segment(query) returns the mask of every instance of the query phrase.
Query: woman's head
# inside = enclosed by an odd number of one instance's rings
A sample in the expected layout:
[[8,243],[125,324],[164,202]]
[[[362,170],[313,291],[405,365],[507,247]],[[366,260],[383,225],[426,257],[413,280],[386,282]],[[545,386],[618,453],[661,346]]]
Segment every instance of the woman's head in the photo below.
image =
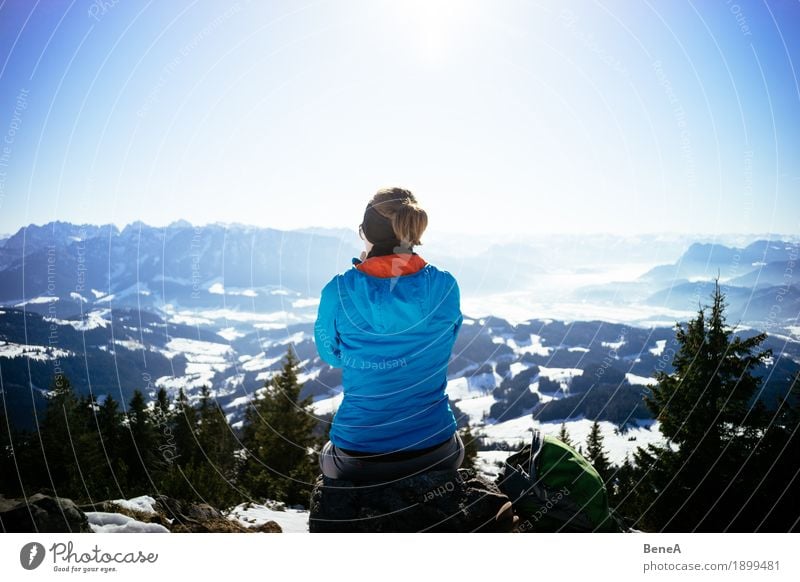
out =
[[400,188],[385,188],[378,191],[368,203],[361,226],[366,240],[373,245],[389,244],[406,248],[410,248],[415,245],[421,245],[421,237],[427,227],[428,219],[426,212],[419,206],[415,197],[410,191]]

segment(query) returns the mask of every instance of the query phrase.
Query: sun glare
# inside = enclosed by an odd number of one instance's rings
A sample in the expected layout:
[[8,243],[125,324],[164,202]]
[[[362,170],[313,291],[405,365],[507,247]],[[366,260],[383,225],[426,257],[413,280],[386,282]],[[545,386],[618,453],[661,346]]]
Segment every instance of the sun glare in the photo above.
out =
[[457,54],[466,48],[475,22],[475,8],[473,3],[453,0],[405,0],[390,3],[387,12],[393,26],[401,28],[408,36],[410,47],[421,62],[430,65],[442,65],[455,58]]

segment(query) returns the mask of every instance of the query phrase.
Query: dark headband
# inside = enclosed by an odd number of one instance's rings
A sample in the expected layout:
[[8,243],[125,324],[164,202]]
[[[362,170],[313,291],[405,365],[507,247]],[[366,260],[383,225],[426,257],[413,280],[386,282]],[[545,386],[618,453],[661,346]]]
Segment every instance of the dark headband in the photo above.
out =
[[397,238],[390,220],[381,214],[370,204],[368,204],[365,211],[362,225],[362,229],[367,240],[374,245],[385,244],[391,244],[395,246],[399,246],[400,242]]

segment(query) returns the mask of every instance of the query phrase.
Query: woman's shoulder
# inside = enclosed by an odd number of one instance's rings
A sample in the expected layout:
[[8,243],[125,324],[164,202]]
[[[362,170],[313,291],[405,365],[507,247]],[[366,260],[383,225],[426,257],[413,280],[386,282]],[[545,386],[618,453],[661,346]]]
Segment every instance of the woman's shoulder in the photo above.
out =
[[452,272],[445,268],[439,267],[431,263],[427,263],[426,267],[428,268],[431,275],[447,283],[457,285],[457,280],[455,276]]

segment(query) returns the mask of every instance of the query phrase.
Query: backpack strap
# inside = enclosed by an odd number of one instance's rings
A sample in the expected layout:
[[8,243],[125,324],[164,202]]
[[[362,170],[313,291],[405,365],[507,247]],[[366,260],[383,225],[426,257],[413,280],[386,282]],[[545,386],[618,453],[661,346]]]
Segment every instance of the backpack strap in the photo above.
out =
[[[523,495],[533,492],[538,497],[546,502],[548,498],[547,490],[539,482],[539,461],[544,442],[544,438],[539,429],[533,427],[532,432],[532,438],[527,461],[524,466],[518,462],[513,469],[524,478],[525,485],[521,494]],[[508,461],[505,466],[509,466]]]
[[543,436],[538,428],[532,428],[532,438],[528,464],[528,473],[531,479],[535,482],[538,478],[538,462],[542,449],[544,441]]

